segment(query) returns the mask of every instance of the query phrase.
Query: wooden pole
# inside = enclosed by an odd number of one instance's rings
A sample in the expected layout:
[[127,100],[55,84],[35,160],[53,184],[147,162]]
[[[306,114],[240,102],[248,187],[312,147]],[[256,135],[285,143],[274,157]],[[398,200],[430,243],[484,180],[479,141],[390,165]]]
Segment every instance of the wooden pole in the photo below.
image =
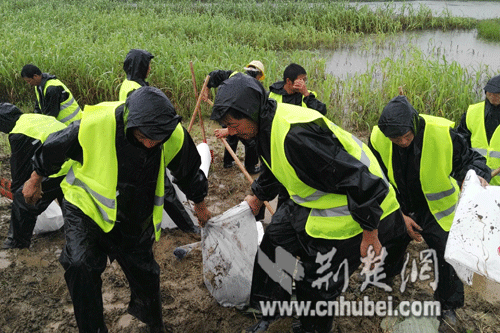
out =
[[500,167],[496,169],[491,172],[491,176],[492,178],[499,174],[500,172]]
[[196,117],[196,115],[199,111],[200,103],[201,103],[201,99],[203,92],[207,87],[210,77],[211,76],[207,75],[203,84],[203,86],[199,95],[197,101],[190,123],[187,130],[190,132],[194,123],[194,121]]
[[[239,159],[234,152],[225,139],[226,138],[220,138],[225,147],[233,158],[236,163],[247,179],[250,183],[251,184],[254,180],[251,176],[247,171]],[[263,201],[266,207],[272,216],[274,213],[274,211],[271,206],[267,201]]]

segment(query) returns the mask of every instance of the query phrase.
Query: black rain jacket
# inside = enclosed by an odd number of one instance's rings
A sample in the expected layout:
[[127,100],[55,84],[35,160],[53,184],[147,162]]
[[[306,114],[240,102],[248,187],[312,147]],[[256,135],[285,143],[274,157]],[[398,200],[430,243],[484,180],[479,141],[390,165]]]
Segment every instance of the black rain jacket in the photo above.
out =
[[154,57],[152,54],[144,50],[136,49],[131,49],[128,53],[123,64],[123,68],[127,76],[128,80],[136,82],[142,86],[150,85],[145,81],[150,62]]
[[[396,193],[404,214],[408,215],[417,211],[423,207],[428,207],[422,188],[420,180],[420,165],[425,127],[425,120],[417,113],[404,96],[398,96],[385,107],[378,124],[381,130],[386,136],[393,137],[397,136],[398,126],[403,136],[410,129],[414,134],[414,139],[408,147],[402,148],[393,143],[393,164],[394,176],[397,186]],[[453,159],[451,176],[461,184],[468,170],[472,169],[480,176],[490,182],[491,176],[491,169],[487,167],[485,158],[470,148],[465,140],[461,135],[450,129],[450,135],[453,145]],[[374,148],[370,141],[369,145],[387,176],[387,168],[383,163],[379,153]]]
[[[159,89],[148,87],[142,87],[127,99],[127,107],[123,104],[116,108],[116,149],[118,161],[118,192],[117,201],[118,213],[117,220],[131,224],[141,223],[150,219],[152,215],[155,190],[160,163],[161,151],[159,145],[150,149],[145,148],[131,133],[131,128],[139,128],[144,134],[152,139],[163,137],[163,141],[167,140],[180,120],[167,97],[163,94],[158,94]],[[189,199],[197,203],[203,201],[208,191],[208,183],[204,174],[200,169],[201,159],[195,145],[188,132],[184,129],[184,142],[182,148],[167,166],[174,177],[174,181]],[[78,135],[81,121],[75,121],[64,130],[50,135],[42,146],[35,152],[34,165],[37,173],[44,176],[52,173],[59,168],[66,159],[70,158],[82,162],[82,148],[78,140]]]
[[[288,94],[284,88],[285,82],[283,81],[278,81],[269,87],[271,92],[275,93],[282,96],[282,102],[299,106],[302,106],[302,101],[303,95],[297,92],[292,94]],[[303,99],[303,100],[307,107],[316,110],[322,114],[326,116],[327,110],[326,105],[320,101],[316,99],[316,97],[313,93],[309,93],[311,94]]]
[[[294,125],[285,138],[285,150],[288,160],[296,172],[298,177],[306,184],[316,189],[329,193],[343,194],[347,196],[349,209],[353,217],[363,229],[370,230],[377,229],[379,224],[382,213],[380,205],[388,192],[388,186],[382,179],[371,174],[366,166],[347,152],[329,129],[313,123]],[[264,87],[256,80],[238,74],[221,84],[215,99],[211,119],[218,120],[231,108],[236,109],[258,122],[258,132],[257,136],[259,155],[270,163],[270,149],[271,127],[277,106],[276,100],[268,99]],[[261,200],[270,201],[276,197],[281,187],[273,174],[267,167],[265,163],[261,163],[264,170],[252,185],[253,192]],[[231,89],[224,86],[232,82]]]
[[60,111],[60,104],[69,98],[69,94],[65,91],[63,87],[59,86],[51,86],[46,89],[45,95],[43,92],[45,89],[46,82],[52,79],[56,79],[56,76],[52,75],[48,73],[42,73],[42,80],[40,85],[36,87],[40,97],[40,102],[36,101],[34,113],[40,113],[46,115],[57,117]]

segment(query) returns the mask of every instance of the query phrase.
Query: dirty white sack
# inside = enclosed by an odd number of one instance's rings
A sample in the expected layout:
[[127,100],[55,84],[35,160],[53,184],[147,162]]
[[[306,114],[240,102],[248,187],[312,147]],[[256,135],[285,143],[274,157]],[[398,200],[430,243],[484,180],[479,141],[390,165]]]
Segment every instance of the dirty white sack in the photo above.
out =
[[41,215],[40,214],[37,218],[34,230],[33,229],[33,234],[40,234],[59,230],[64,225],[64,221],[61,209],[59,205],[54,200]]
[[249,302],[254,260],[258,244],[258,235],[256,221],[247,202],[245,201],[217,216],[210,219],[202,230],[203,277],[206,287],[219,304],[226,307],[245,307]]
[[449,233],[445,254],[445,260],[453,266],[462,280],[471,286],[474,272],[500,283],[500,186],[492,186],[482,187],[474,171],[470,170],[465,177],[460,198],[455,213],[454,220]]

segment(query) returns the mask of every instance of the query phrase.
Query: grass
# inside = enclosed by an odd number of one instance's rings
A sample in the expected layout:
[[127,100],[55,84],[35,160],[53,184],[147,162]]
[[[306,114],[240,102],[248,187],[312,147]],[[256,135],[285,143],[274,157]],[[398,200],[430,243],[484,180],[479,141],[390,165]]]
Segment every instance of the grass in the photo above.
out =
[[[454,116],[476,97],[469,86],[462,87],[464,80],[474,80],[486,72],[470,73],[456,65],[439,66],[439,60],[425,59],[414,52],[408,54],[405,64],[408,68],[425,70],[426,78],[413,69],[409,71],[387,60],[386,67],[373,67],[367,73],[342,81],[325,73],[325,62],[317,50],[331,50],[353,43],[365,34],[375,34],[390,39],[393,33],[408,30],[441,29],[473,29],[476,24],[476,20],[452,17],[446,13],[436,16],[425,6],[414,7],[409,3],[400,10],[390,5],[372,12],[367,6],[356,9],[343,2],[230,1],[214,1],[208,4],[199,1],[111,0],[5,0],[0,3],[0,13],[4,29],[0,30],[2,49],[0,56],[0,99],[29,107],[34,99],[33,90],[18,76],[22,66],[33,62],[45,72],[57,75],[70,89],[81,105],[117,99],[119,87],[124,78],[122,66],[126,53],[132,48],[146,49],[154,55],[149,82],[164,91],[172,100],[179,114],[189,119],[195,103],[188,61],[193,61],[197,83],[200,88],[206,74],[215,69],[241,70],[250,60],[259,59],[266,65],[266,87],[281,79],[283,69],[290,62],[298,63],[308,70],[310,86],[329,107],[330,116],[358,128],[370,128],[383,104],[395,94],[397,86],[404,85],[422,110]],[[449,89],[438,81],[442,74],[449,78],[456,75]],[[207,116],[211,110],[203,105],[202,113]],[[457,97],[455,88],[466,93]]]
[[490,41],[500,42],[500,19],[490,19],[488,20],[483,20],[479,22],[477,26],[478,34],[479,37]]

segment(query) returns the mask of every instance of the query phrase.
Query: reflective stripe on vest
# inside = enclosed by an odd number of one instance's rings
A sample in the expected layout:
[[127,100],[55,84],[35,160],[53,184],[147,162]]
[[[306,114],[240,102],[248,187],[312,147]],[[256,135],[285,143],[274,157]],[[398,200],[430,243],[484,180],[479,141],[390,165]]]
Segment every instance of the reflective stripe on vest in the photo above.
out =
[[141,87],[141,85],[140,84],[136,82],[131,80],[125,79],[122,84],[119,93],[119,101],[125,101],[129,94],[131,92]]
[[[98,224],[104,232],[109,232],[113,228],[116,221],[117,209],[116,201],[118,176],[118,165],[115,142],[116,136],[116,128],[115,109],[124,102],[106,102],[92,106],[86,106],[84,116],[81,123],[78,138],[83,151],[83,165],[77,162],[71,169],[66,178],[61,184],[66,199],[78,207]],[[161,232],[161,225],[163,210],[165,166],[165,160],[170,161],[174,156],[164,156],[164,147],[172,142],[179,143],[177,127],[170,139],[162,147],[161,160],[156,184],[153,214],[153,221],[155,232],[155,239],[159,240]],[[179,152],[180,148],[169,150]],[[94,139],[99,136],[98,142]]]
[[[488,142],[485,127],[485,115],[484,113],[485,101],[469,106],[466,116],[466,121],[467,127],[471,133],[471,147],[487,159],[487,165],[494,170],[500,167],[500,126],[497,127],[492,136],[489,143]],[[500,185],[500,175],[491,178],[490,185]]]
[[[60,86],[68,93],[69,97],[64,101],[60,103],[60,109],[56,119],[68,126],[73,121],[81,119],[81,112],[80,108],[78,104],[75,100],[72,94],[69,90],[60,80],[56,79],[50,79],[46,81],[43,91],[44,97],[46,94],[47,88],[51,86]],[[38,102],[41,110],[41,100],[39,94],[39,90],[35,86],[35,90]]]
[[[39,114],[23,114],[17,121],[15,126],[9,134],[15,134],[19,133],[38,140],[42,143],[44,143],[49,135],[53,133],[64,129],[67,126],[54,118],[55,117]],[[62,166],[59,172],[48,177],[55,178],[61,176],[66,175],[69,169],[74,162],[73,160],[67,160]]]
[[[272,92],[269,93],[269,98],[271,98],[275,100],[279,103],[284,103],[282,102],[283,98],[283,95],[282,95]],[[301,107],[307,108],[307,106],[305,102],[304,101],[305,96],[302,96],[302,102]],[[316,96],[318,95],[313,91],[309,91],[308,89],[308,91]]]
[[[284,142],[287,134],[293,124],[314,122],[319,123],[330,129],[339,140],[348,153],[367,166],[372,174],[384,179],[384,176],[376,159],[366,145],[349,133],[341,129],[315,110],[284,103],[279,103],[273,120],[271,132],[271,163],[265,162],[278,180],[284,185],[293,201],[302,206],[312,208],[306,223],[306,231],[311,237],[329,239],[346,239],[354,236],[362,232],[362,228],[352,217],[348,208],[347,196],[342,194],[326,193],[315,189],[302,182],[287,159],[284,148]],[[385,217],[399,208],[393,188],[386,182],[390,189],[381,206],[383,213],[381,219]]]
[[[452,170],[453,152],[453,146],[449,132],[450,128],[454,126],[454,123],[444,118],[425,115],[420,115],[426,122],[424,134],[422,152],[420,164],[420,178],[422,189],[430,210],[444,231],[449,231],[453,220],[455,207],[458,200],[459,189],[457,183],[450,175]],[[379,153],[388,170],[389,179],[395,188],[396,186],[392,164],[392,149],[393,143],[375,126],[372,131],[371,138],[372,145]]]

